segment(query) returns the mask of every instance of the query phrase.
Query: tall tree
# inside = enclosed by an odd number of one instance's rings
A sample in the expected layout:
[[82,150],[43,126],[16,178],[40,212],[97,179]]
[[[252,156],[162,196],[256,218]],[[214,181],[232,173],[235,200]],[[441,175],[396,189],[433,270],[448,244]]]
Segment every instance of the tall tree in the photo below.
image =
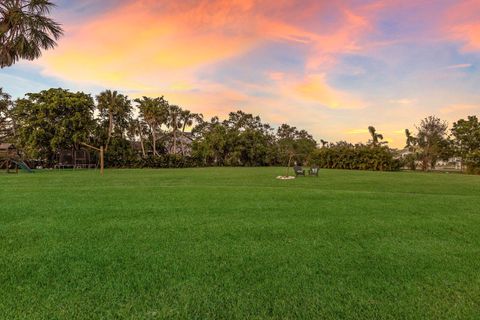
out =
[[409,129],[405,129],[406,143],[405,149],[406,148],[410,150],[408,151],[412,151],[412,150],[415,146],[417,142],[417,141],[416,137],[413,136]]
[[132,142],[135,142],[137,136],[139,139],[143,158],[144,157],[146,156],[144,138],[148,133],[148,128],[147,128],[145,123],[139,119],[135,119],[131,118],[129,122],[127,133],[129,138]]
[[102,122],[107,123],[107,136],[106,141],[104,144],[104,149],[107,153],[114,130],[122,137],[124,132],[128,127],[128,125],[131,115],[132,108],[130,100],[125,96],[115,91],[107,90],[102,92],[96,97],[97,103],[97,107],[99,111]]
[[467,120],[461,119],[454,123],[451,131],[454,138],[454,144],[455,152],[458,156],[462,157],[462,168],[464,159],[467,159],[471,164],[470,158],[477,158],[472,155],[480,150],[480,122],[476,116],[469,116]]
[[40,158],[49,161],[53,161],[57,150],[63,148],[79,148],[79,143],[87,141],[91,138],[90,133],[93,131],[94,123],[93,115],[94,111],[94,103],[91,96],[82,92],[73,93],[63,89],[51,89],[38,93],[30,93],[26,95],[26,98],[17,100],[13,109],[12,113],[17,123],[17,135],[19,144],[23,147],[29,157],[36,158]]
[[191,111],[187,110],[182,110],[181,115],[180,113],[181,131],[182,136],[181,145],[181,151],[183,156],[185,156],[185,147],[186,131],[187,127],[193,127],[195,123],[200,124],[203,120],[203,116],[202,114],[192,113]]
[[379,133],[376,131],[375,127],[369,125],[368,130],[371,136],[370,144],[374,146],[378,146],[378,145],[383,143],[380,141],[384,139],[383,135]]
[[420,149],[420,156],[422,160],[422,169],[425,171],[430,168],[434,169],[437,161],[441,158],[445,158],[449,147],[449,143],[447,135],[448,123],[434,116],[429,116],[421,121],[421,122],[417,127],[417,144]]
[[47,0],[2,0],[0,3],[0,67],[2,68],[10,66],[20,59],[34,60],[40,56],[42,49],[50,49],[56,47],[56,42],[63,33],[61,26],[48,16],[54,4]]
[[204,165],[224,165],[227,152],[228,152],[227,143],[227,128],[219,121],[218,117],[214,117],[209,121],[204,121],[191,131],[196,138],[192,145],[193,153],[197,158],[202,159]]
[[158,134],[161,130],[161,126],[167,122],[168,116],[168,103],[163,97],[151,98],[145,96],[141,99],[135,99],[135,101],[138,105],[139,113],[140,116],[147,124],[149,126],[152,137],[152,141],[153,155],[158,155],[156,145],[158,138]]
[[317,142],[312,138],[314,137],[304,130],[299,130],[295,127],[291,126],[287,124],[283,124],[277,129],[276,138],[278,152],[280,159],[280,163],[285,164],[292,157],[301,162],[306,160],[309,156],[316,148]]
[[177,154],[177,143],[178,133],[182,126],[181,116],[183,111],[179,106],[175,105],[169,105],[168,108],[168,113],[167,117],[166,124],[168,128],[171,128],[172,142],[170,147],[169,152],[173,154]]
[[404,165],[406,165],[411,170],[416,170],[417,166],[416,161],[418,157],[418,155],[417,138],[413,135],[409,129],[405,129],[406,143],[405,148],[411,153],[404,155],[403,162],[404,160]]
[[12,122],[10,116],[11,107],[12,107],[11,97],[0,88],[0,143],[11,137],[12,133]]

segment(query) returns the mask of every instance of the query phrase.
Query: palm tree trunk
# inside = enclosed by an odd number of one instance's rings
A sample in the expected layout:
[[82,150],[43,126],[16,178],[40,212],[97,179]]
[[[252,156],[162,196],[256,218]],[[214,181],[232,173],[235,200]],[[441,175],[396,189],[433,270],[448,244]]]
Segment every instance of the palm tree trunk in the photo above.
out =
[[106,144],[105,149],[104,151],[107,152],[111,137],[113,129],[113,116],[112,112],[109,112],[109,122],[108,135]]
[[173,154],[176,154],[176,143],[177,142],[176,131],[178,130],[174,129],[173,132]]
[[185,130],[187,122],[185,120],[182,127],[182,133],[181,148],[182,156],[185,156],[185,147],[184,143],[185,137]]
[[145,157],[145,150],[144,145],[143,136],[140,132],[139,138],[140,136],[140,140],[142,152],[143,157]]
[[152,136],[153,142],[152,140],[153,149],[153,153],[155,157],[157,155],[156,146],[156,136],[154,128],[152,131]]

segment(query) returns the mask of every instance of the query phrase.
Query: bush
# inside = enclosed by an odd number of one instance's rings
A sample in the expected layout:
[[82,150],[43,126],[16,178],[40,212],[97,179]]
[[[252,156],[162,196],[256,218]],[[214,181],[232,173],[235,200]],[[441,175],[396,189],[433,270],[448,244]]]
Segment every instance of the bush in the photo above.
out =
[[166,155],[162,155],[156,156],[150,155],[144,158],[140,158],[137,163],[136,167],[141,168],[183,168],[196,167],[198,166],[198,162],[195,158],[187,156],[168,154],[164,154]]
[[403,167],[405,167],[413,171],[414,171],[417,169],[417,165],[416,160],[417,162],[417,156],[414,154],[409,154],[402,158],[401,160],[402,164],[400,165]]
[[362,170],[385,171],[395,171],[401,169],[401,163],[399,159],[394,159],[393,154],[388,147],[382,146],[374,146],[358,144],[359,145],[343,144],[339,144],[317,149],[310,156],[309,162],[322,168],[337,169]]
[[480,150],[477,150],[472,152],[467,155],[465,163],[467,168],[467,173],[472,174],[480,174]]

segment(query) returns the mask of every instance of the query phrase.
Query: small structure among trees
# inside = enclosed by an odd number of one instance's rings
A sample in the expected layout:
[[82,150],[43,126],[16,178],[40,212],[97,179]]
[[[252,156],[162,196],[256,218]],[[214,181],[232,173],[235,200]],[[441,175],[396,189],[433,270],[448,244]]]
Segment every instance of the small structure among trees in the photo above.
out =
[[6,169],[7,173],[8,173],[13,169],[17,174],[18,172],[18,166],[16,161],[19,157],[17,148],[12,144],[8,143],[1,143],[0,146],[0,169]]
[[72,149],[67,149],[59,150],[57,156],[57,163],[54,168],[61,169],[71,168],[74,169],[82,169],[97,168],[97,162],[88,150],[83,148],[78,150]]
[[18,156],[18,152],[16,147],[12,144],[8,143],[0,143],[0,159],[9,157],[14,158]]

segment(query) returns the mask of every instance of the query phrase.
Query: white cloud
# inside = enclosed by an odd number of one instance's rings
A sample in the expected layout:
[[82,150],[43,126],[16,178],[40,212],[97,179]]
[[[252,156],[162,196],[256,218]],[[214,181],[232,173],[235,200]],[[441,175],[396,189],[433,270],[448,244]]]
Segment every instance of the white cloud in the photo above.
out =
[[472,67],[472,64],[457,64],[455,65],[451,65],[446,68],[448,69],[464,69]]

